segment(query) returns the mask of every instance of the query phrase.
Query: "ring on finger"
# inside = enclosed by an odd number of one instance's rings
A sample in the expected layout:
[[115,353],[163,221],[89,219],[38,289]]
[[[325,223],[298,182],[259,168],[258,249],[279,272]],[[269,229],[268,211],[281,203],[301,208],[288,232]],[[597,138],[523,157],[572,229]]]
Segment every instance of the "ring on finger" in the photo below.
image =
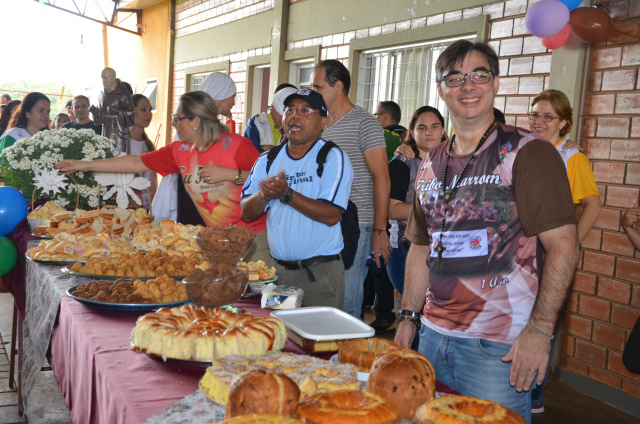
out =
[[532,373],[536,373],[538,371],[535,369],[529,369],[528,371]]

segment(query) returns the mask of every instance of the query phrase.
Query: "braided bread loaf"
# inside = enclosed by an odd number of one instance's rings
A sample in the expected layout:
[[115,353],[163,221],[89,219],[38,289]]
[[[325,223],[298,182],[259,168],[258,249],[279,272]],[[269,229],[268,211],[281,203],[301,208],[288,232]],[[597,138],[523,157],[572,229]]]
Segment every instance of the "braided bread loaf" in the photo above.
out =
[[150,313],[139,317],[131,334],[132,350],[161,356],[165,360],[169,358],[187,360],[210,360],[215,357],[234,355],[245,356],[261,356],[272,350],[282,350],[287,342],[287,334],[283,322],[274,318],[265,318],[246,313],[234,313],[222,308],[209,309],[192,305],[186,305],[179,308],[163,308],[154,313]]
[[366,339],[356,339],[345,342],[338,348],[338,363],[350,363],[356,365],[358,371],[362,372],[369,373],[375,358],[390,348],[400,348],[400,346],[393,342],[385,339],[375,337]]
[[426,403],[419,407],[413,420],[417,424],[520,424],[524,424],[525,420],[514,411],[501,405],[491,401],[465,396],[458,395],[456,396],[444,396]]
[[396,423],[399,417],[397,408],[390,402],[381,396],[367,391],[355,390],[343,390],[318,394],[298,404],[297,414],[300,419],[308,424],[381,424]]
[[224,421],[220,424],[304,424],[303,422],[293,418],[270,414],[255,414],[253,415],[247,415],[235,417]]

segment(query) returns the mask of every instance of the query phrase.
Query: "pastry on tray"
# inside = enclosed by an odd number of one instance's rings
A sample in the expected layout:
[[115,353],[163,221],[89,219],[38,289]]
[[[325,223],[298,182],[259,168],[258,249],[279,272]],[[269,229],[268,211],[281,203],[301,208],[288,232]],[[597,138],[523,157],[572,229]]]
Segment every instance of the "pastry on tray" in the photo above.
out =
[[283,349],[287,342],[286,328],[280,319],[272,318],[264,318],[246,312],[234,313],[222,308],[209,309],[192,305],[185,305],[179,308],[162,308],[157,311],[139,317],[131,334],[132,350],[157,355],[166,358],[185,360],[207,361],[213,358],[232,355],[251,356],[263,355],[270,351]]

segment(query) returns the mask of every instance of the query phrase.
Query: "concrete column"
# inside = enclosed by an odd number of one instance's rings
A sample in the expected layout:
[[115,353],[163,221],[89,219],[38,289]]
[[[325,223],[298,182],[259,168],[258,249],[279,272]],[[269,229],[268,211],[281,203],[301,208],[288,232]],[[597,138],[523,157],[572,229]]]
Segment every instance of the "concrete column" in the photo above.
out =
[[569,139],[580,141],[576,139],[580,125],[580,117],[582,104],[584,85],[588,76],[586,71],[585,60],[586,45],[571,35],[569,41],[562,47],[553,51],[550,74],[549,88],[563,91],[567,96],[571,104],[573,111],[573,126],[569,135]]
[[284,59],[284,52],[286,51],[288,30],[289,10],[290,5],[289,0],[275,0],[273,12],[273,25],[271,31],[271,63],[269,87],[269,92],[273,93],[278,84],[284,82],[288,82],[289,76],[289,68],[288,64]]

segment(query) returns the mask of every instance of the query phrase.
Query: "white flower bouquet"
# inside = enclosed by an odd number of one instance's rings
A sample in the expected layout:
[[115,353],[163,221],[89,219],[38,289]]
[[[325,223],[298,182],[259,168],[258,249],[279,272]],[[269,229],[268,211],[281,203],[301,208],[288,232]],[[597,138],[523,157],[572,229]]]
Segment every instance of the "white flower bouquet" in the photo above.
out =
[[[91,129],[76,130],[72,129],[40,131],[31,138],[18,140],[15,144],[3,150],[0,156],[0,181],[22,192],[29,199],[35,191],[35,198],[48,197],[56,204],[65,207],[71,204],[75,206],[77,196],[75,183],[62,174],[58,174],[54,164],[64,159],[73,159],[86,161],[116,157],[118,152],[111,140],[98,135]],[[79,190],[79,209],[87,207],[97,208],[100,187],[92,172],[78,172],[73,175]]]

